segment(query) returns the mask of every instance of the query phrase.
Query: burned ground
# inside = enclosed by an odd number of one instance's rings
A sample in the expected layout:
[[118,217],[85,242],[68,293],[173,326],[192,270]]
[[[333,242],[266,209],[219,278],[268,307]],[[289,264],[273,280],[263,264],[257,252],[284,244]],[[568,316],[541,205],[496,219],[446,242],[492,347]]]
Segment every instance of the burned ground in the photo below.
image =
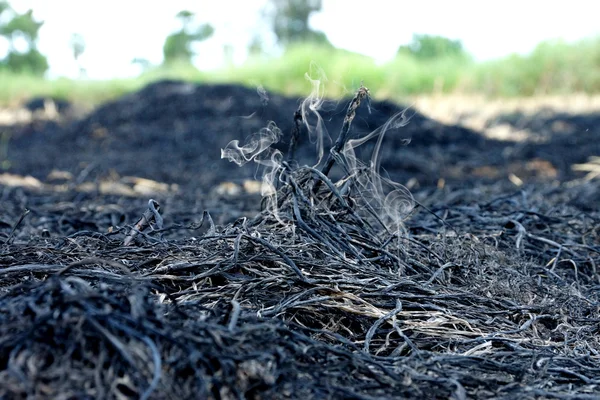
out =
[[[383,174],[409,187],[417,203],[399,231],[393,231],[367,193],[332,184],[345,173],[339,167],[332,172],[333,183],[318,174],[314,149],[303,128],[295,163],[281,170],[277,198],[262,202],[253,180],[263,174],[251,163],[241,168],[220,158],[220,150],[232,140],[243,140],[273,120],[284,134],[278,149],[285,150],[300,101],[237,86],[161,82],[99,108],[81,121],[39,121],[2,128],[3,164],[0,224],[0,396],[8,398],[501,398],[596,398],[599,389],[600,277],[599,180],[587,180],[572,167],[600,154],[600,114],[570,115],[542,110],[536,115],[505,114],[489,121],[489,126],[508,125],[528,133],[527,141],[493,140],[481,132],[437,122],[409,109],[407,126],[388,131],[381,151]],[[350,136],[355,139],[385,124],[403,106],[375,101],[358,109]],[[163,226],[154,221],[154,228],[138,233],[129,247],[123,243],[152,197],[160,204]],[[351,99],[324,104],[321,114],[335,141]],[[376,142],[370,141],[356,153],[367,160]]]

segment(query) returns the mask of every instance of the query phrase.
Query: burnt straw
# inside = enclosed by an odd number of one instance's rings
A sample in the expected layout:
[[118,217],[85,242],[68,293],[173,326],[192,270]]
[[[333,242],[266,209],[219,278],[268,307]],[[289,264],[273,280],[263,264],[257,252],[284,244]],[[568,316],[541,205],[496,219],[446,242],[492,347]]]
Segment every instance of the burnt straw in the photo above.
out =
[[[350,102],[348,106],[341,130],[335,143],[329,153],[322,171],[322,172],[326,177],[328,175],[335,162],[335,155],[340,152],[349,137],[351,126],[356,114],[356,111],[364,99],[368,99],[370,95],[369,90],[361,84],[355,95]],[[317,181],[314,188],[316,192],[320,186],[320,181]]]
[[[568,200],[595,187],[593,182],[530,184],[517,189],[507,181],[414,189],[414,196],[432,212],[417,212],[394,232],[382,220],[380,210],[365,203],[366,194],[358,191],[364,170],[349,171],[348,160],[338,153],[347,139],[357,106],[369,95],[365,90],[350,102],[340,136],[330,155],[346,175],[334,182],[326,170],[283,161],[276,173],[278,190],[265,196],[261,211],[258,195],[245,192],[228,198],[204,190],[165,195],[140,206],[139,197],[37,190],[3,186],[0,239],[0,398],[207,399],[437,398],[534,399],[595,399],[600,385],[600,273],[600,211],[582,210]],[[25,206],[31,212],[17,224]]]

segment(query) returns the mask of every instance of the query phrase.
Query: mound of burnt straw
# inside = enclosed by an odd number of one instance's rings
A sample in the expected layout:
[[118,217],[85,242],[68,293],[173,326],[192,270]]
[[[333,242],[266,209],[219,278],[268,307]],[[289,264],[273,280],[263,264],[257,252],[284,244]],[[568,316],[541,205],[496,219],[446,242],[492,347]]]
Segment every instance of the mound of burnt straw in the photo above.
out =
[[[536,183],[517,188],[505,182],[425,188],[412,194],[377,169],[387,146],[385,130],[359,132],[360,101],[358,94],[341,112],[340,140],[316,167],[289,158],[282,148],[266,147],[260,152],[244,141],[222,145],[230,159],[257,163],[265,168],[265,196],[255,216],[218,226],[186,196],[149,202],[147,211],[139,202],[101,193],[43,192],[5,186],[2,196],[6,211],[1,220],[0,305],[0,397],[11,398],[450,398],[595,398],[600,383],[599,230],[600,211],[593,207],[583,210],[574,200],[598,191],[598,182]],[[402,114],[391,113],[387,133],[405,128]],[[164,204],[179,208],[177,212],[163,213]],[[302,144],[294,152],[302,158]]]
[[[302,101],[233,85],[201,85],[172,81],[154,83],[138,92],[100,107],[83,120],[70,123],[40,122],[20,127],[2,127],[6,134],[11,132],[3,155],[14,173],[45,179],[52,168],[67,171],[76,176],[84,172],[91,180],[116,173],[122,176],[134,175],[156,180],[184,185],[188,191],[212,186],[226,180],[252,178],[255,172],[251,167],[241,170],[220,160],[220,149],[232,140],[242,140],[265,126],[268,120],[274,121],[283,133],[278,148],[283,151],[289,144],[289,133],[293,126],[293,115]],[[440,180],[461,182],[467,179],[492,180],[504,179],[511,171],[522,179],[565,179],[575,177],[570,167],[600,153],[600,143],[593,139],[599,135],[600,119],[597,115],[571,117],[557,115],[553,121],[542,115],[532,121],[547,121],[545,128],[517,116],[504,116],[497,123],[514,124],[515,128],[535,132],[541,139],[534,142],[497,141],[463,127],[441,124],[409,109],[410,123],[401,130],[388,135],[381,151],[381,165],[395,181],[405,182],[413,178],[422,186],[434,185]],[[394,103],[372,101],[370,106],[358,110],[351,135],[358,136],[382,126],[390,116],[405,108]],[[319,113],[329,131],[327,136],[334,141],[342,125],[347,101],[321,101]],[[314,145],[303,131],[296,156],[300,164],[314,164]],[[409,146],[404,145],[407,138],[411,141]]]

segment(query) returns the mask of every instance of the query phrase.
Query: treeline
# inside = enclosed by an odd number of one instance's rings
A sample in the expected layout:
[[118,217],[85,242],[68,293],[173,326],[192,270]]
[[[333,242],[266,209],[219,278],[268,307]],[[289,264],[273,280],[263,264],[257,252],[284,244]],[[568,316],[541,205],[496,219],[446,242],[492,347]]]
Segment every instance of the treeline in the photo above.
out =
[[[4,37],[8,45],[5,58],[0,59],[0,67],[12,72],[43,76],[49,67],[47,58],[38,49],[39,32],[44,22],[35,20],[32,9],[22,14],[16,12],[6,0],[0,0],[0,35]],[[311,28],[309,22],[311,15],[322,10],[322,0],[270,0],[262,11],[263,21],[272,31],[280,48],[286,49],[300,43],[308,43],[333,48],[325,33]],[[180,23],[180,28],[166,37],[163,44],[163,65],[182,64],[192,64],[194,59],[198,55],[194,50],[195,44],[209,39],[216,31],[210,23],[198,23],[198,16],[187,10],[182,10],[174,16]],[[412,42],[399,48],[398,54],[407,54],[426,60],[442,56],[453,56],[469,59],[468,55],[463,48],[461,42],[438,36],[424,35],[415,35]],[[81,77],[85,75],[85,68],[79,61],[86,48],[85,39],[81,34],[74,32],[69,43],[64,44],[70,46],[74,61],[79,67]],[[248,49],[250,55],[267,54],[263,39],[258,34],[252,38]],[[149,61],[140,57],[132,57],[132,63],[139,65],[143,71],[154,67]],[[224,48],[224,55],[230,49]]]
[[[142,73],[138,78],[105,82],[58,80],[41,80],[49,66],[46,58],[38,49],[39,30],[43,23],[34,19],[31,10],[19,15],[5,1],[0,0],[0,35],[7,39],[8,47],[4,53],[0,50],[0,74],[9,74],[0,91],[0,104],[28,95],[51,95],[97,103],[137,89],[148,82],[164,78],[211,82],[230,82],[254,86],[259,84],[270,90],[292,95],[306,93],[306,82],[301,78],[314,60],[332,80],[328,86],[328,95],[338,97],[357,87],[362,80],[381,97],[398,99],[408,95],[434,93],[474,93],[492,96],[524,96],[545,94],[600,93],[600,36],[573,43],[554,41],[543,42],[528,55],[512,55],[492,61],[475,62],[460,41],[433,35],[415,34],[410,43],[399,45],[396,58],[384,64],[376,64],[371,58],[336,48],[330,43],[325,33],[312,29],[309,23],[311,15],[321,10],[321,0],[269,0],[262,13],[263,30],[249,40],[249,59],[242,65],[230,65],[217,71],[199,71],[192,65],[201,55],[196,44],[209,39],[215,34],[215,27],[190,11],[182,10],[174,16],[180,23],[179,27],[165,38],[162,44],[163,58],[161,65],[153,65],[143,58],[133,58],[132,62],[141,66]],[[85,67],[79,62],[86,49],[84,37],[74,32],[69,43],[74,61],[79,67],[81,76],[85,77]],[[265,40],[265,31],[276,43]],[[224,46],[224,58],[230,49]]]

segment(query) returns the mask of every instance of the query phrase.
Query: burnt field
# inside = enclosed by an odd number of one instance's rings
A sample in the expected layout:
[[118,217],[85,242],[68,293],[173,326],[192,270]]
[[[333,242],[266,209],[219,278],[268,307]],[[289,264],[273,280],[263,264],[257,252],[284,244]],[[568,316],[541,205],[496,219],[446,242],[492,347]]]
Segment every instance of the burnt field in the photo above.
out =
[[[122,399],[253,398],[452,398],[519,399],[523,398],[594,399],[600,397],[600,179],[593,177],[600,168],[590,157],[600,156],[600,114],[541,109],[534,113],[511,112],[488,118],[479,130],[438,122],[402,105],[367,100],[366,91],[340,101],[287,98],[238,86],[159,82],[77,119],[67,117],[69,104],[60,104],[54,119],[41,118],[0,127],[0,191],[0,398]],[[317,134],[328,130],[319,162]],[[488,134],[500,127],[510,130],[503,138]],[[40,101],[29,104],[31,109],[43,107]]]

